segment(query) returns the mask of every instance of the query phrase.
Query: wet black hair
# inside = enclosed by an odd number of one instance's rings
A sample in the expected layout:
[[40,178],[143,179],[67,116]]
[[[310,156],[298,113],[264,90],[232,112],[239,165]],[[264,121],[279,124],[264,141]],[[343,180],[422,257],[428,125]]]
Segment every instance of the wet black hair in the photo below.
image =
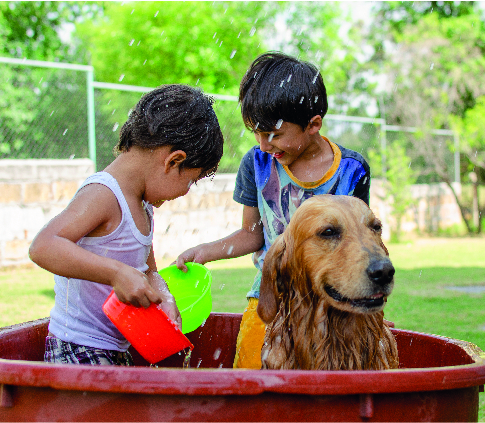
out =
[[280,119],[287,122],[298,124],[304,131],[313,116],[319,115],[323,118],[327,112],[328,108],[326,88],[319,70],[312,64],[278,52],[267,52],[257,57],[253,62],[241,82],[239,92],[239,98],[243,120],[247,128],[254,131],[270,132],[274,130],[277,123]]
[[144,95],[130,113],[128,119],[120,130],[119,142],[114,150],[115,154],[128,151],[133,145],[146,149],[151,149],[163,146],[171,146],[171,152],[182,149],[186,154],[186,158],[181,164],[181,168],[202,168],[202,176],[207,176],[215,173],[223,153],[223,137],[218,120],[212,106],[215,101],[200,90],[186,85],[176,84],[167,84],[159,87]]

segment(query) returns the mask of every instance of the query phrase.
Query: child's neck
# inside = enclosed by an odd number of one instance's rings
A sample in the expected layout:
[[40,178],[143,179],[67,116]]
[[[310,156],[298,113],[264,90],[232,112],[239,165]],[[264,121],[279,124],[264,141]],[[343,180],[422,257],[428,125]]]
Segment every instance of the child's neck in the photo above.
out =
[[318,134],[315,134],[315,141],[292,163],[288,167],[294,177],[303,182],[312,182],[320,180],[325,175],[332,165],[334,160],[334,156],[333,151],[329,143],[322,137]]
[[144,173],[139,169],[143,169],[143,159],[137,149],[132,148],[127,152],[123,152],[104,170],[112,175],[117,181],[125,196],[126,197],[130,197],[132,201],[136,201],[141,203],[145,190],[145,178]]

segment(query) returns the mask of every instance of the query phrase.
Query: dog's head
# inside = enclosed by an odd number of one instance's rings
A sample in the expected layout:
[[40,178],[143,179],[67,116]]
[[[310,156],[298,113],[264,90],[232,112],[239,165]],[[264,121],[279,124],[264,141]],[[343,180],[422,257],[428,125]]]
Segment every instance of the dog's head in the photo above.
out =
[[279,236],[268,251],[264,262],[258,307],[257,311],[263,321],[268,324],[274,319],[281,301],[292,290],[299,292],[300,297],[315,295],[324,299],[330,306],[347,312],[366,314],[378,312],[382,310],[394,284],[394,268],[388,257],[388,252],[381,239],[381,223],[366,204],[361,200],[352,196],[320,195],[306,200],[296,211],[284,233]]

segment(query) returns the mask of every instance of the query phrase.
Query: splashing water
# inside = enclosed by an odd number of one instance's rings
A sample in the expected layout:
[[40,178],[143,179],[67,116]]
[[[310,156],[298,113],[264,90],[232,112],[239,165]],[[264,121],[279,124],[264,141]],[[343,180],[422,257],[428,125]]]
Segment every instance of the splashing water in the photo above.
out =
[[185,354],[184,362],[183,363],[183,368],[186,369],[190,368],[190,361],[191,357],[192,349],[189,349]]

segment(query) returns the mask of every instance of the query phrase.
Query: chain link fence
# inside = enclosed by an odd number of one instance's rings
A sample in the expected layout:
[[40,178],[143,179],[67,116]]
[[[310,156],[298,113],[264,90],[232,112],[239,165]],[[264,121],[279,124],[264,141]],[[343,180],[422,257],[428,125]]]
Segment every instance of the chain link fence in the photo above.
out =
[[[91,158],[95,161],[97,170],[103,170],[114,158],[113,149],[118,142],[119,130],[127,118],[130,110],[150,88],[92,82],[93,68],[86,66],[0,58],[0,159],[52,158],[56,159],[77,158]],[[334,142],[361,153],[367,158],[367,151],[372,148],[378,150],[387,145],[391,149],[394,142],[405,142],[411,160],[410,165],[418,170],[424,182],[433,182],[438,180],[431,170],[426,174],[423,170],[426,164],[423,158],[423,152],[413,147],[411,140],[416,129],[389,126],[381,119],[327,115],[321,132]],[[214,95],[216,111],[225,140],[224,154],[219,167],[219,173],[235,173],[242,157],[255,143],[254,136],[244,127],[236,97]],[[435,131],[436,145],[443,144],[443,148],[438,149],[432,154],[440,154],[451,180],[459,181],[459,156],[452,154],[445,144],[456,142],[451,131]]]

